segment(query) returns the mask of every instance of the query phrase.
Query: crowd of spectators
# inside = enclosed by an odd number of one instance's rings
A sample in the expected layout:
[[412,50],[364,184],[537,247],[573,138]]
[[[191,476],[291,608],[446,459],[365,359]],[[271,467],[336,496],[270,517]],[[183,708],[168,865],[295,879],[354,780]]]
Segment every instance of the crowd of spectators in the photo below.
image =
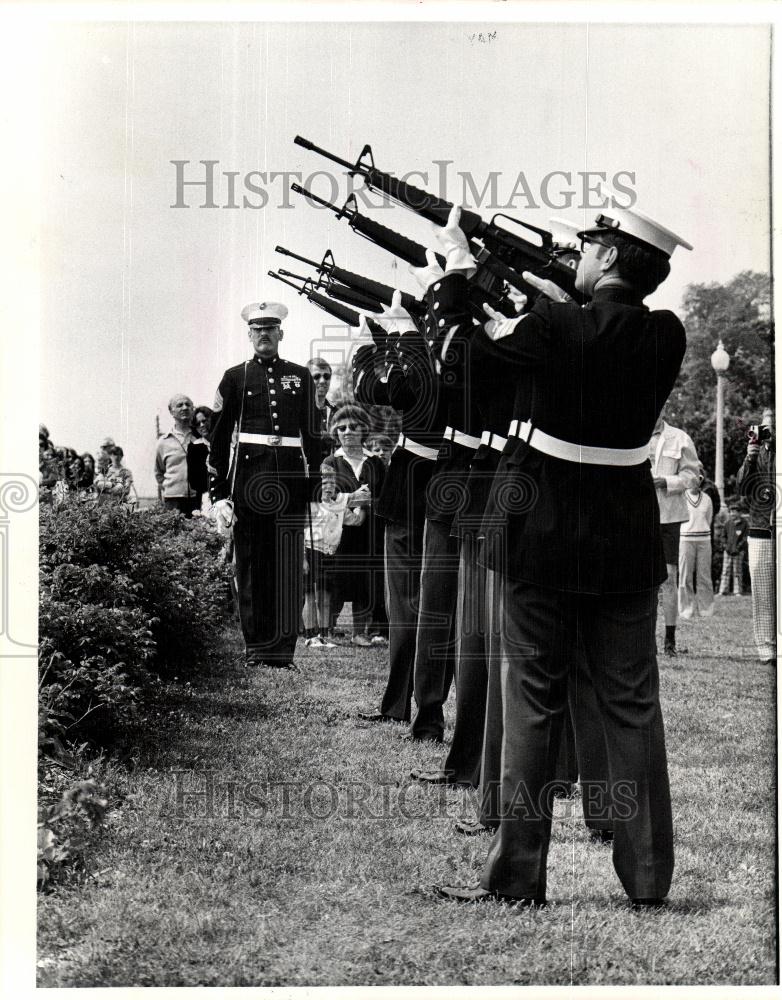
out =
[[129,506],[136,506],[137,500],[132,471],[123,464],[124,450],[110,438],[105,438],[98,449],[96,458],[89,451],[81,454],[71,447],[54,445],[47,426],[39,424],[39,502],[58,504],[70,496],[82,502],[98,503],[110,497]]

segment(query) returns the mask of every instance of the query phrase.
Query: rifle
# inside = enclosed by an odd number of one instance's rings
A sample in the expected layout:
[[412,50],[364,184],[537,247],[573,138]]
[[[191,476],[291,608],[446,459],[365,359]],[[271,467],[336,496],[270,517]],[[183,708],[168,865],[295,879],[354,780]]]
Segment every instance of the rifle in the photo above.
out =
[[304,282],[311,281],[316,289],[322,289],[331,297],[365,311],[375,312],[382,311],[383,306],[377,299],[346,285],[340,284],[327,277],[320,275],[315,283],[313,279],[280,268],[277,273],[282,276],[296,279]]
[[[321,275],[333,282],[342,283],[338,287],[347,286],[371,297],[384,306],[390,306],[395,289],[393,286],[382,283],[337,266],[330,248],[326,251],[321,262],[309,259],[278,245],[275,251],[312,267]],[[414,317],[422,317],[426,310],[426,304],[411,294],[402,292],[401,305]],[[327,284],[326,287],[334,297],[338,297]]]
[[[488,224],[478,213],[462,208],[460,226],[470,242],[480,240],[483,259],[473,251],[479,264],[485,264],[495,276],[509,282],[529,295],[531,290],[529,285],[518,286],[509,276],[495,273],[496,261],[503,265],[520,277],[523,271],[530,271],[539,277],[552,280],[579,302],[584,298],[575,290],[575,270],[554,257],[553,239],[548,231],[502,213],[496,213]],[[354,165],[347,161],[297,135],[293,142],[346,168],[349,176],[361,176],[369,188],[380,192],[393,201],[434,223],[444,227],[453,204],[382,171],[375,167],[371,146],[366,143]],[[539,242],[533,243],[522,235],[517,235],[498,223],[499,219],[533,233]]]
[[[482,322],[486,319],[482,304],[486,302],[510,317],[515,315],[515,307],[504,295],[503,283],[507,282],[523,291],[531,299],[538,293],[523,280],[521,276],[497,256],[491,255],[483,248],[472,242],[471,247],[479,265],[476,274],[470,282],[470,306],[474,316]],[[358,212],[355,195],[350,195],[341,209],[295,183],[291,185],[293,191],[334,212],[338,219],[346,218],[350,227],[365,238],[415,267],[426,267],[426,247]],[[436,254],[437,261],[444,269],[446,261],[442,255]]]
[[[317,292],[317,286],[309,279],[303,279],[303,285],[299,286],[280,273],[269,270],[267,274],[292,288],[322,310],[350,326],[358,328],[361,324],[361,317],[358,312]],[[385,354],[387,334],[384,329],[377,323],[367,317],[367,324],[376,347]]]

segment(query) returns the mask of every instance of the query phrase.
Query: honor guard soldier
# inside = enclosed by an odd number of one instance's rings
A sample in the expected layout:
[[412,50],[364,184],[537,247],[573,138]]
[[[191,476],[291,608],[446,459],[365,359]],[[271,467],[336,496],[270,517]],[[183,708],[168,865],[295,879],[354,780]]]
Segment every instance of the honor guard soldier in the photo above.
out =
[[[581,308],[553,284],[525,273],[524,278],[544,293],[526,315],[509,320],[487,308],[491,321],[473,333],[473,349],[505,364],[509,380],[526,371],[532,379],[514,410],[485,518],[502,524],[502,553],[486,552],[488,568],[499,570],[503,720],[500,820],[478,886],[440,886],[438,893],[453,900],[505,899],[527,905],[544,904],[556,761],[567,700],[569,673],[582,655],[596,690],[606,741],[614,820],[613,863],[625,890],[637,905],[660,905],[669,889],[673,868],[673,829],[654,634],[657,591],[666,577],[655,491],[647,452],[658,415],[675,382],[687,344],[682,324],[671,311],[650,311],[642,302],[670,273],[670,256],[677,245],[692,248],[676,235],[636,211],[611,207],[580,235],[584,246],[575,287],[592,301]],[[461,302],[463,323],[472,329],[463,267],[444,276],[439,300],[444,311]],[[455,210],[440,237],[449,258],[468,247]]]
[[[322,442],[313,381],[307,368],[279,358],[278,345],[283,337],[282,322],[289,311],[281,303],[264,302],[247,305],[241,312],[253,350],[253,358],[224,372],[217,394],[210,455],[210,496],[216,508],[216,516],[233,525],[239,610],[248,664],[292,668],[303,600],[303,531],[306,506],[319,489]],[[233,433],[238,432],[232,463],[230,457]]]
[[359,348],[353,360],[354,394],[361,404],[390,405],[402,414],[402,429],[375,510],[386,523],[385,540],[387,609],[389,621],[389,676],[379,709],[358,714],[366,721],[410,721],[416,648],[423,542],[427,489],[435,466],[446,423],[443,395],[426,340],[407,311],[400,304],[401,294],[396,293],[393,304],[383,314],[371,316],[387,333],[385,353],[368,346]]

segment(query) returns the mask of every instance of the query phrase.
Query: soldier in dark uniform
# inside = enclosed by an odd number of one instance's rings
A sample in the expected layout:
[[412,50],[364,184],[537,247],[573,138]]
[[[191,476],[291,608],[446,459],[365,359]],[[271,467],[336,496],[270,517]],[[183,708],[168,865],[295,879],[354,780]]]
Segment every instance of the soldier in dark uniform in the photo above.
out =
[[369,346],[360,347],[353,361],[354,394],[361,404],[391,406],[402,414],[402,432],[391,460],[375,510],[385,522],[385,547],[389,629],[389,677],[378,711],[359,714],[366,721],[410,721],[417,633],[423,539],[427,489],[434,469],[446,422],[442,392],[425,338],[408,313],[399,304],[398,299],[383,315],[373,317],[389,334],[384,354]]
[[[485,515],[503,524],[503,559],[487,551],[488,567],[501,570],[503,718],[501,817],[479,885],[439,887],[440,895],[460,901],[500,898],[527,904],[544,903],[555,768],[568,691],[568,676],[583,656],[596,690],[606,740],[614,819],[613,863],[627,894],[639,905],[659,904],[668,892],[673,868],[673,831],[654,635],[657,590],[666,575],[647,446],[658,416],[675,381],[685,350],[685,333],[676,315],[666,311],[651,312],[642,302],[670,272],[669,257],[682,239],[636,212],[612,207],[587,232],[576,285],[592,302],[580,308],[551,283],[524,275],[546,294],[521,319],[509,320],[488,310],[492,321],[473,334],[473,349],[504,363],[510,379],[525,371],[532,374],[532,395],[518,401]],[[465,273],[449,267],[438,296],[444,311],[462,303],[462,324],[470,324]],[[444,246],[467,247],[455,213],[442,233]]]
[[[217,393],[210,456],[210,494],[218,516],[226,515],[230,523],[232,506],[239,610],[248,663],[291,668],[302,606],[303,529],[306,505],[318,490],[322,449],[313,381],[307,369],[278,357],[278,344],[283,336],[282,324],[288,309],[277,302],[251,304],[242,311],[254,353],[252,359],[225,371]],[[239,432],[233,463],[229,460],[234,429]]]

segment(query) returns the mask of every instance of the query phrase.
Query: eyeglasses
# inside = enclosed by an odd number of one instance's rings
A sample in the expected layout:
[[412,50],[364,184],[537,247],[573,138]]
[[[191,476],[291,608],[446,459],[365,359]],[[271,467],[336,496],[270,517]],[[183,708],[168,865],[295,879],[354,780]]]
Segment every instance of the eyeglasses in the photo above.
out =
[[331,373],[313,373],[312,376],[313,380],[318,381],[331,381]]
[[337,432],[353,431],[357,431],[363,429],[365,425],[353,422],[348,422],[350,423],[337,425],[336,428]]
[[598,239],[591,237],[581,237],[581,252],[584,253],[592,245],[600,246],[604,248],[609,245]]

